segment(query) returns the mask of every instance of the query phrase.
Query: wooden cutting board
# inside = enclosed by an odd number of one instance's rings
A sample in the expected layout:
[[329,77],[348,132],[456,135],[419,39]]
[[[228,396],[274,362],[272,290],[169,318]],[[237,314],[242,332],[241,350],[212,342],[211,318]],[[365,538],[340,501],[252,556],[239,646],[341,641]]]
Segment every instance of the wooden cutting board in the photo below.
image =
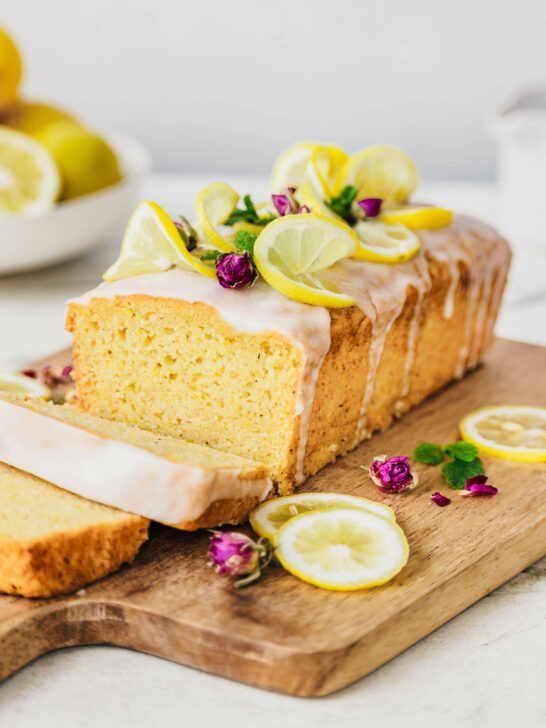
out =
[[[186,534],[157,526],[133,564],[71,596],[36,600],[0,596],[0,678],[4,678],[43,653],[66,646],[106,643],[140,650],[247,683],[300,696],[319,696],[338,690],[374,670],[546,554],[546,464],[521,464],[485,456],[483,460],[490,482],[500,489],[494,498],[462,498],[445,487],[437,467],[419,466],[421,484],[413,493],[390,496],[379,493],[360,466],[379,453],[410,454],[419,442],[430,441],[446,444],[457,439],[457,422],[463,414],[481,405],[499,403],[546,404],[546,349],[499,339],[487,365],[432,398],[342,460],[309,479],[302,489],[349,493],[380,500],[393,507],[409,539],[411,554],[407,567],[388,585],[353,593],[326,592],[298,580],[279,567],[268,568],[262,580],[247,589],[235,590],[206,564],[207,533]],[[443,509],[431,503],[430,494],[438,489],[452,496],[452,504]]]

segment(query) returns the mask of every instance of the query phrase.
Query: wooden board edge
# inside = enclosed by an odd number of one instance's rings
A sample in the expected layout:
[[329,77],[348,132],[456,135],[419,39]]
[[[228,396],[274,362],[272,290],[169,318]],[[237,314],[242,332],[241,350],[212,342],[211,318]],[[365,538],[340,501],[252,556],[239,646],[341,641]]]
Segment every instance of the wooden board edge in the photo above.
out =
[[[506,542],[500,550],[492,548],[488,556],[477,564],[472,562],[454,578],[429,591],[421,600],[408,606],[397,617],[396,625],[386,622],[359,641],[330,652],[303,652],[268,643],[266,650],[249,641],[178,623],[173,619],[127,604],[98,600],[83,601],[70,597],[30,612],[27,618],[0,634],[0,681],[5,679],[35,659],[54,650],[67,647],[104,644],[133,649],[254,686],[299,697],[320,697],[333,693],[366,676],[441,626],[546,554],[546,517],[538,525]],[[467,580],[474,579],[478,569],[480,589],[467,587]],[[438,598],[446,603],[445,612],[437,615]]]

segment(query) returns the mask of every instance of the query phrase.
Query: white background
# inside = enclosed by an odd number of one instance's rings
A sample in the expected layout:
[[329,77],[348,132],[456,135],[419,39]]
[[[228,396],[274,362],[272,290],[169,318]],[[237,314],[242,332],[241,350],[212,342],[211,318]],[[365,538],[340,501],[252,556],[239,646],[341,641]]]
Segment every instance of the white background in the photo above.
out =
[[266,172],[278,151],[296,139],[307,138],[342,143],[350,152],[373,143],[392,143],[407,149],[416,159],[425,179],[490,179],[494,176],[495,146],[486,134],[485,121],[514,89],[546,79],[546,3],[540,0],[315,0],[63,0],[5,0],[0,19],[22,46],[28,68],[24,88],[28,96],[53,100],[68,107],[90,123],[126,131],[139,137],[152,151],[156,169],[184,172]]

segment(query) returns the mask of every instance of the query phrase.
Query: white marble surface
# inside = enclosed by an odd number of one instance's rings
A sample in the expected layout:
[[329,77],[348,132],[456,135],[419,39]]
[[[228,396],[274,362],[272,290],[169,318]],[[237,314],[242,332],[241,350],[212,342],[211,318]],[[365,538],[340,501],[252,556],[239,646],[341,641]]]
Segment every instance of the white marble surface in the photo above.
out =
[[[239,727],[243,725],[289,728],[302,725],[328,726],[371,725],[375,726],[499,728],[515,726],[533,728],[546,725],[546,696],[543,685],[546,675],[546,559],[542,560],[374,673],[333,696],[314,700],[292,698],[258,690],[143,654],[110,647],[90,647],[59,651],[37,661],[0,685],[0,726],[7,728],[72,726],[76,728],[174,725]],[[37,273],[0,279],[0,370],[10,370],[71,343],[63,327],[63,301],[93,285],[117,252],[118,241],[113,239],[85,258]],[[546,238],[542,246],[515,239],[515,263],[498,327],[499,335],[546,345]],[[499,223],[494,186],[485,184],[424,184],[421,196]],[[153,176],[145,195],[164,205],[171,213],[190,210],[195,191],[216,177]],[[264,179],[229,177],[241,192],[265,190]]]

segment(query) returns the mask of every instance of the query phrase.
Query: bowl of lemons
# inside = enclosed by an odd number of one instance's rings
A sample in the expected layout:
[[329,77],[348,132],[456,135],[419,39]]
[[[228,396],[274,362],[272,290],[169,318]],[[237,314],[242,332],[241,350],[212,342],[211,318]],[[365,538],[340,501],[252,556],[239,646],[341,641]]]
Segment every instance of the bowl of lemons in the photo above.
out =
[[140,196],[141,184],[150,166],[149,155],[143,146],[135,140],[119,133],[97,132],[66,111],[48,103],[30,101],[18,95],[23,66],[17,48],[7,33],[0,28],[0,276],[46,266],[69,259],[106,240],[122,228]]

